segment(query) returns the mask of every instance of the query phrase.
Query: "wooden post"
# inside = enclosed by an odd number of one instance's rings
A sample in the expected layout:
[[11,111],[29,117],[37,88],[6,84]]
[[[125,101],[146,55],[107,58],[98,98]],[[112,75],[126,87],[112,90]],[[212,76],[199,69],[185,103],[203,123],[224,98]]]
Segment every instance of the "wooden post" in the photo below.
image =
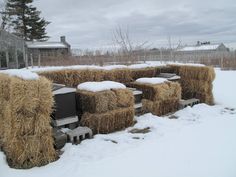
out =
[[31,64],[32,69],[34,67],[33,60],[33,56],[31,52],[30,56]]
[[222,70],[224,66],[223,65],[223,54],[221,57],[221,68]]
[[28,59],[26,49],[25,44],[23,44],[23,60],[26,68],[28,68]]
[[38,67],[41,67],[41,54],[39,52],[38,59]]
[[160,57],[161,63],[163,61],[162,50],[162,48],[160,48]]
[[19,67],[18,56],[17,52],[17,48],[15,48],[15,54],[14,52],[15,58],[16,66],[17,70]]
[[28,54],[26,54],[25,57],[25,63],[27,70],[28,68]]
[[6,60],[7,68],[9,68],[9,53],[7,49],[6,51]]

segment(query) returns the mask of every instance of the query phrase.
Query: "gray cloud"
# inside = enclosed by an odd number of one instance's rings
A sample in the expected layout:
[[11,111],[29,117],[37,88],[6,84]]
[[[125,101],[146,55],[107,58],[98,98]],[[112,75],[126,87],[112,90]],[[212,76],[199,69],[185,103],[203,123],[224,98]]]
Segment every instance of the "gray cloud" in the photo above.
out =
[[163,46],[167,45],[167,37],[171,36],[174,44],[181,39],[183,43],[194,43],[198,40],[209,40],[215,42],[236,42],[236,12],[235,14],[236,5],[235,0],[206,0],[202,1],[188,0],[167,0],[163,1],[157,0],[106,0],[55,0],[35,0],[35,5],[42,11],[42,15],[51,22],[47,29],[52,40],[58,40],[60,35],[66,35],[68,40],[74,48],[93,48],[111,44],[112,40],[112,31],[118,26],[129,29],[131,37],[134,41],[149,41],[153,43],[153,47],[158,46]]

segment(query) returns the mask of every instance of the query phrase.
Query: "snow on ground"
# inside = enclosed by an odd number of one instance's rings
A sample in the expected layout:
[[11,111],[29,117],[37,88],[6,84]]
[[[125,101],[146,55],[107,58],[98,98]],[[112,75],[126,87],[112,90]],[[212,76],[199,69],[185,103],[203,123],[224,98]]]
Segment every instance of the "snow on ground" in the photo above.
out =
[[216,100],[215,100],[217,104],[223,104],[230,107],[235,107],[236,109],[236,71],[222,71],[218,68],[219,69],[215,69],[216,73],[216,78],[214,82],[214,85],[213,92],[216,97]]
[[106,135],[97,135],[92,139],[83,141],[80,145],[76,146],[68,144],[63,148],[64,153],[59,160],[46,166],[38,168],[38,167],[28,170],[18,170],[9,168],[5,160],[5,157],[1,151],[0,156],[0,177],[63,177],[67,176],[74,177],[91,177],[95,176],[100,177],[141,177],[145,176],[150,177],[181,177],[185,176],[198,177],[207,177],[211,176],[218,177],[236,177],[236,170],[235,166],[236,162],[236,108],[235,94],[236,76],[236,71],[224,71],[216,70],[216,79],[214,83],[214,94],[216,101],[220,105],[210,106],[203,104],[196,105],[192,108],[188,107],[175,113],[175,115],[170,117],[179,119],[169,119],[165,117],[158,117],[150,114],[146,114],[137,118],[138,122],[134,127],[139,128],[150,127],[151,132],[144,134],[141,133],[137,134],[128,133],[133,127],[122,131]]
[[102,81],[100,82],[86,82],[79,84],[77,88],[80,90],[84,90],[93,92],[97,92],[106,90],[115,89],[125,89],[126,87],[125,85],[117,82],[111,81]]
[[150,84],[160,84],[168,81],[168,80],[164,78],[153,77],[151,78],[140,78],[135,81],[139,83]]

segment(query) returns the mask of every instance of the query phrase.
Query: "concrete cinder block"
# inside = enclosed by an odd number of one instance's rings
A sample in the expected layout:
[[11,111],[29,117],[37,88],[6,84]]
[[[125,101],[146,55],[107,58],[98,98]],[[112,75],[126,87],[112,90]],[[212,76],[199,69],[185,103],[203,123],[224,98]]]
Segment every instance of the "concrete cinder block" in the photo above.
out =
[[87,139],[88,139],[92,138],[93,134],[91,129],[87,127],[78,127],[72,130],[70,130],[66,132],[68,139],[68,141],[72,143],[73,144],[79,144],[82,140]]

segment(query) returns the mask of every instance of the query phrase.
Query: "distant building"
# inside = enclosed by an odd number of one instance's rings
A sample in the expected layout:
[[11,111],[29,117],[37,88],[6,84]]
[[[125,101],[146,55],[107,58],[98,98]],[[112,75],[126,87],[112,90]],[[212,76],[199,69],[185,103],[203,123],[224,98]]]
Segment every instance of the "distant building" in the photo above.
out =
[[39,56],[43,59],[43,58],[58,57],[71,55],[71,48],[70,44],[66,42],[66,40],[65,36],[61,36],[61,38],[59,42],[42,42],[36,41],[26,42],[27,49],[27,53],[28,53],[30,57],[32,55],[35,61]]
[[228,52],[229,50],[223,43],[219,44],[210,44],[210,42],[206,42],[202,43],[198,42],[197,45],[193,46],[187,46],[181,47],[176,50],[176,52],[191,53],[198,53],[215,52]]
[[13,34],[6,31],[0,29],[0,69],[4,69],[19,68],[24,67],[25,63],[25,43],[23,39]]

